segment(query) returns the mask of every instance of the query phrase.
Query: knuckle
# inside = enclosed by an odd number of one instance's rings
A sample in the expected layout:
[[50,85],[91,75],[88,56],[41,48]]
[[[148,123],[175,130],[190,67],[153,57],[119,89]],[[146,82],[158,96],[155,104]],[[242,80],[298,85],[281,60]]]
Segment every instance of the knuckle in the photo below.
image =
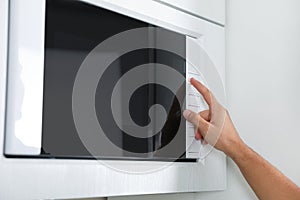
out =
[[208,94],[210,94],[210,92],[208,88],[204,87],[204,92]]

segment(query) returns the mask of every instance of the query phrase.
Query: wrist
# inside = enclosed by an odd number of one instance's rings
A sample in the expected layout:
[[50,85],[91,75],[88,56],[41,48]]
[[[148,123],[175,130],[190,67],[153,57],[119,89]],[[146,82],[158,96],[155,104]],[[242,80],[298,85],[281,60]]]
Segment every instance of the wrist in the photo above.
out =
[[249,149],[247,145],[239,138],[238,139],[232,142],[231,141],[230,148],[229,146],[227,153],[226,151],[226,155],[230,157],[231,159],[235,160],[244,158],[246,156],[244,156],[248,150]]

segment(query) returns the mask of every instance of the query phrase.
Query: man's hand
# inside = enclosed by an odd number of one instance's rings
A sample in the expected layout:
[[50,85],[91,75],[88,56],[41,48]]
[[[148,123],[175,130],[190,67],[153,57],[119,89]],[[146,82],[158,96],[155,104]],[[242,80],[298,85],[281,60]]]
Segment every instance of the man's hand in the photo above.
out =
[[222,151],[229,156],[230,156],[236,147],[242,144],[242,141],[239,136],[226,109],[220,104],[209,90],[202,84],[193,78],[191,78],[190,82],[201,94],[208,105],[210,110],[206,110],[199,113],[196,113],[189,110],[184,110],[183,114],[187,121],[191,122],[195,126],[197,131],[195,136],[198,140],[202,139],[206,142],[213,146],[217,149]]
[[258,197],[259,199],[298,200],[300,199],[300,188],[273,166],[252,150],[241,140],[231,120],[227,111],[220,105],[212,94],[204,85],[192,78],[190,81],[193,86],[201,93],[208,105],[210,109],[199,113],[195,113],[186,109],[183,114],[186,119],[196,127],[197,132],[195,137],[198,139],[204,138],[204,140],[216,148],[222,151],[233,159],[233,160],[238,166],[247,181]]

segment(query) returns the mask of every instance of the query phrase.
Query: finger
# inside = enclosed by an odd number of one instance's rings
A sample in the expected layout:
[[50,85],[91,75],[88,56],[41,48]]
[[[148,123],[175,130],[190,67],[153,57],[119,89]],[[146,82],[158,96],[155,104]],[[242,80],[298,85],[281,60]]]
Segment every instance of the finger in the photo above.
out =
[[206,110],[202,111],[199,113],[201,117],[207,121],[210,121],[210,111],[209,110]]
[[187,121],[191,123],[195,126],[197,127],[199,123],[200,117],[201,116],[196,113],[190,110],[185,110],[183,113],[183,115]]
[[206,121],[206,120],[201,117],[199,117],[199,120],[198,127],[197,127],[202,137],[205,138],[207,134],[210,124],[210,123]]
[[201,143],[205,145],[208,144],[208,143],[201,134],[199,130],[196,131],[195,139],[197,140],[201,140]]
[[205,137],[206,133],[207,132],[209,127],[209,123],[198,114],[194,112],[189,110],[185,110],[183,113],[183,115],[187,121],[191,123],[200,131],[202,136]]
[[202,144],[207,145],[208,143],[205,139],[204,141],[203,139]]
[[211,106],[212,98],[213,98],[211,94],[211,93],[207,87],[206,87],[201,83],[195,79],[193,78],[191,78],[190,81],[193,86],[199,91],[197,92],[200,92],[203,97],[208,105]]
[[195,139],[198,140],[203,140],[204,139],[199,130],[199,129],[196,130]]

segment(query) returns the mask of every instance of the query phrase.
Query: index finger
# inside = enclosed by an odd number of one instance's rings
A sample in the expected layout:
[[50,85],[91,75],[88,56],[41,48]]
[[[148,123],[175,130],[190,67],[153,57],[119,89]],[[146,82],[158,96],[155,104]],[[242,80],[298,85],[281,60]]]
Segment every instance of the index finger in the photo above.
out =
[[211,94],[210,90],[201,83],[195,79],[193,78],[191,78],[190,81],[193,86],[199,91],[197,92],[200,92],[206,102],[209,106],[211,106],[212,98],[213,98]]

